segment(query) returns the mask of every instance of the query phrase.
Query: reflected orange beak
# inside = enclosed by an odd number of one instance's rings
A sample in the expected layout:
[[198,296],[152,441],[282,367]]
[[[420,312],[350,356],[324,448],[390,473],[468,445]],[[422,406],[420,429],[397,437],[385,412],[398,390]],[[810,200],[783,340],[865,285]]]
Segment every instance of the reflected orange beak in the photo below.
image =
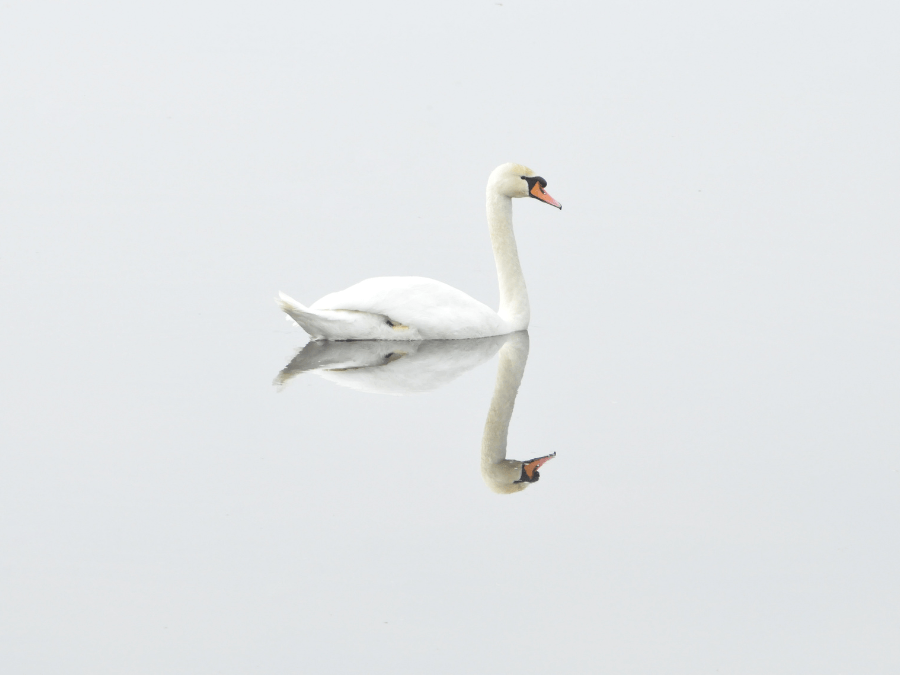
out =
[[555,452],[550,455],[534,459],[527,463],[523,467],[524,471],[529,478],[533,478],[534,471],[535,471],[548,461],[556,456]]
[[535,182],[535,183],[530,192],[531,196],[532,196],[561,210],[561,204],[557,201],[544,190],[539,183]]

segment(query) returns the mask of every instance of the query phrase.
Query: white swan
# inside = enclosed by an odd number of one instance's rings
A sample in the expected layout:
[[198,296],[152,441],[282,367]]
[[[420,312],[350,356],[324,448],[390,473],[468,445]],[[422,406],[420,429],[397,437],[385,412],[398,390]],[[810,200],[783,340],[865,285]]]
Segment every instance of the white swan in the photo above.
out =
[[526,287],[518,256],[512,223],[512,198],[533,197],[560,209],[561,205],[545,191],[546,181],[524,165],[508,163],[496,168],[489,177],[486,192],[487,216],[499,282],[500,305],[498,313],[464,293],[441,282],[421,277],[378,277],[365,280],[342,291],[326,295],[308,308],[280,292],[278,301],[283,310],[315,340],[407,340],[464,339],[503,335],[526,329],[531,318]]

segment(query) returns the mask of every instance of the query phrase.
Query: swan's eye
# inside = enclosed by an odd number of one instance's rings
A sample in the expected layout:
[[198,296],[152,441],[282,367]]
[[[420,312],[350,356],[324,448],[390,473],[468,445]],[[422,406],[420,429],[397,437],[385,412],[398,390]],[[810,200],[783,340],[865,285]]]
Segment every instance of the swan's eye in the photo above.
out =
[[546,180],[539,176],[530,177],[526,176],[521,176],[522,179],[526,181],[529,187],[529,191],[533,189],[536,183],[539,184],[542,189],[546,188],[547,184]]

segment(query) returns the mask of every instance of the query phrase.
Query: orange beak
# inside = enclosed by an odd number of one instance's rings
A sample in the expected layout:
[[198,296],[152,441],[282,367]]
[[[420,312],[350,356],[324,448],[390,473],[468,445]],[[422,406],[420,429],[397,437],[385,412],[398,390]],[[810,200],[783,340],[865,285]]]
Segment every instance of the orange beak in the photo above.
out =
[[530,192],[531,196],[532,196],[561,210],[561,204],[557,201],[544,190],[539,183],[535,182],[535,183]]
[[548,461],[556,456],[555,452],[549,455],[532,460],[523,466],[524,471],[529,478],[533,478],[534,471],[535,471]]

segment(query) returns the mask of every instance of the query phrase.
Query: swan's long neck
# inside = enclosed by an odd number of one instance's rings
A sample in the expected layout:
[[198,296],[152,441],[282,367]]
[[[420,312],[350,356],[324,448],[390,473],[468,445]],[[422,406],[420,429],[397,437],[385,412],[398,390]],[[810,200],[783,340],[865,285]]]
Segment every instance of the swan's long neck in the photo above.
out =
[[529,349],[529,339],[526,331],[511,334],[500,352],[495,388],[486,421],[482,440],[481,461],[482,476],[485,482],[493,491],[501,493],[517,492],[526,487],[528,483],[516,483],[522,472],[522,461],[506,459],[509,427],[518,390],[523,377]]
[[487,216],[499,283],[500,303],[498,315],[509,324],[512,331],[526,330],[530,320],[530,309],[524,277],[519,260],[512,222],[512,199],[495,191],[489,185],[487,191]]

